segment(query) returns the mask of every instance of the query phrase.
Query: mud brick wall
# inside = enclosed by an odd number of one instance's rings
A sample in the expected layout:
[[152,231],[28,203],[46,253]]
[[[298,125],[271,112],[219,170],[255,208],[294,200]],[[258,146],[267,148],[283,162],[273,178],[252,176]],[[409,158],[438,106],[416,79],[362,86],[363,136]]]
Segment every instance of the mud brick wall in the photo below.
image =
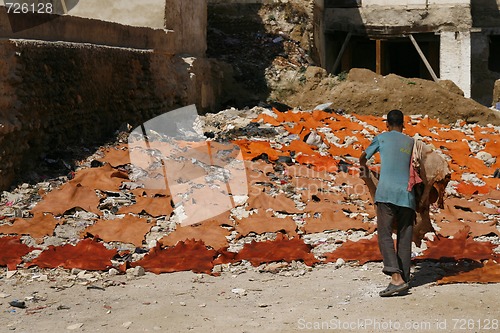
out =
[[124,122],[134,126],[170,110],[195,103],[204,106],[209,104],[199,92],[208,91],[210,86],[203,78],[209,66],[206,60],[186,59],[165,54],[130,49],[92,46],[88,44],[53,42],[15,41],[2,40],[0,47],[0,190],[8,188],[19,174],[34,169],[43,154],[69,146],[95,143],[110,137]]

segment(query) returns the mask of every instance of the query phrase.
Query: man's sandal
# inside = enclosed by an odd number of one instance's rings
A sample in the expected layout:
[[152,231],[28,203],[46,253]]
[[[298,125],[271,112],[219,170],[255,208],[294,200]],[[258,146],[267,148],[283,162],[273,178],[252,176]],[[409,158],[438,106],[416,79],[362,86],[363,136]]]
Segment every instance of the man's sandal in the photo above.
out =
[[386,289],[383,290],[378,294],[382,297],[387,297],[392,295],[396,293],[399,293],[408,289],[409,287],[408,283],[404,283],[400,285],[395,285],[391,283],[390,283]]

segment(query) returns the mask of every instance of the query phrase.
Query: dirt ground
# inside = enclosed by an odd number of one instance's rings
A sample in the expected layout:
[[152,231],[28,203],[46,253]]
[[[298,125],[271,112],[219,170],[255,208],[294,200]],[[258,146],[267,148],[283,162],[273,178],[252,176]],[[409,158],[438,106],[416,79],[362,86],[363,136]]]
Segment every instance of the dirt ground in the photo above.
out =
[[[66,288],[59,282],[21,282],[15,277],[0,280],[0,297],[11,296],[0,299],[2,332],[122,332],[126,331],[137,332],[254,332],[351,331],[370,332],[387,331],[444,332],[461,331],[478,332],[483,330],[497,331],[500,312],[497,305],[498,284],[470,285],[435,285],[436,267],[427,262],[416,270],[413,286],[407,295],[382,299],[377,293],[388,284],[388,279],[380,272],[381,264],[373,263],[364,266],[343,266],[337,269],[333,264],[319,266],[300,276],[287,276],[283,274],[261,273],[254,270],[243,270],[236,273],[225,273],[217,277],[186,272],[158,275],[148,273],[144,276],[129,279],[124,275],[111,277],[105,281],[108,286],[102,289],[89,289],[103,285],[103,281],[92,284],[75,281],[73,286]],[[8,306],[8,301],[13,298],[21,299],[31,297],[26,309],[16,309]]]

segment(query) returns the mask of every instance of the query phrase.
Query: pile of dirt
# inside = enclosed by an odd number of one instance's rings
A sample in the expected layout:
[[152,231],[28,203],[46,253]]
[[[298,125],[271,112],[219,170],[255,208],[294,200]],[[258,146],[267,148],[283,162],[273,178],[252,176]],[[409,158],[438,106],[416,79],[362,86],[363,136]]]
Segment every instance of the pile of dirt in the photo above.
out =
[[352,69],[346,77],[331,77],[323,69],[316,67],[309,67],[304,74],[304,84],[298,83],[292,89],[293,93],[286,97],[283,102],[289,105],[303,109],[309,109],[326,102],[332,102],[335,109],[343,109],[349,113],[365,114],[382,116],[392,109],[400,109],[406,114],[420,114],[439,119],[444,124],[454,123],[458,120],[463,120],[469,123],[500,125],[500,113],[490,109],[468,98],[465,98],[459,88],[452,81],[442,81],[438,83],[422,79],[414,78],[410,79],[391,74],[384,77],[366,69]]

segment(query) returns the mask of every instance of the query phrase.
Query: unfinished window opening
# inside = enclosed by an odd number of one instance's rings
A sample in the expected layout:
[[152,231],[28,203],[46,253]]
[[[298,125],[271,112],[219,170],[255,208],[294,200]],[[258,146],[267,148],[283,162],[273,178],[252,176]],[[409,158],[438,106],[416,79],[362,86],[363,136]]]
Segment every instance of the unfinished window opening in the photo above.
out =
[[324,3],[324,7],[327,8],[356,8],[361,6],[361,0],[325,0]]
[[[352,36],[348,38],[348,33],[342,32],[336,32],[329,35],[329,47],[327,56],[328,58],[328,65],[327,70],[333,74],[337,74],[348,71],[352,68],[365,68],[374,71],[376,70],[375,58],[376,50],[376,46],[374,41],[362,36]],[[342,48],[345,43],[345,47],[343,51]],[[346,39],[348,39],[347,45],[346,43]]]
[[[383,59],[384,67],[384,74],[392,73],[407,78],[419,78],[432,80],[432,76],[420,56],[412,42],[407,38],[397,38],[399,39],[390,40],[385,43],[385,59]],[[434,36],[427,38],[419,36],[417,42],[425,57],[430,64],[437,76],[439,76],[439,42],[438,37]]]
[[488,69],[495,72],[500,72],[500,35],[492,35],[491,37],[490,35],[489,48]]
[[[327,53],[328,63],[327,70],[335,75],[345,71],[349,71],[352,68],[364,68],[369,69],[382,75],[394,74],[409,78],[415,77],[432,80],[432,76],[417,51],[411,40],[407,37],[395,37],[382,39],[370,38],[366,36],[352,36],[349,38],[348,33],[339,31],[328,35],[329,47]],[[432,34],[418,34],[415,37],[420,48],[437,76],[439,76],[439,36]]]

